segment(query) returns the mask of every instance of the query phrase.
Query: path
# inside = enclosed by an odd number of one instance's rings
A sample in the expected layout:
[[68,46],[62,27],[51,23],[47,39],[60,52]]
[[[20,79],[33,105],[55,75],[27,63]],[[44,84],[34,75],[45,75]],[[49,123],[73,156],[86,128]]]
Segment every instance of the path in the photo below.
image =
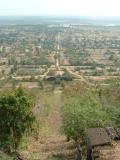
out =
[[49,132],[51,132],[51,136],[53,136],[53,135],[57,137],[58,136],[60,135],[60,127],[62,123],[61,110],[61,90],[60,92],[59,88],[56,88],[54,91],[53,105],[52,110],[46,121],[47,121],[48,126],[49,128]]
[[62,120],[61,112],[62,100],[61,95],[61,91],[57,86],[56,89],[54,91],[53,100],[52,104],[53,104],[49,115],[46,119],[46,125],[49,133],[45,140],[46,141],[42,144],[37,142],[33,144],[32,148],[29,154],[27,155],[28,159],[29,160],[49,160],[49,158],[54,157],[61,157],[65,159],[63,160],[72,160],[76,159],[74,158],[76,151],[75,145],[73,141],[67,142],[66,139],[65,135],[62,134],[60,130],[61,130]]

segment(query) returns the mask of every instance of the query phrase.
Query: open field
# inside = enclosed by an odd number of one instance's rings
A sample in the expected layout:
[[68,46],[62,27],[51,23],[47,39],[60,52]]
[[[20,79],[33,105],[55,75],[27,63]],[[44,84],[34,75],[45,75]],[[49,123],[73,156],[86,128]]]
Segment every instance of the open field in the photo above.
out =
[[111,27],[107,26],[82,26],[78,24],[76,25],[72,24],[67,26],[61,25],[56,26],[56,24],[50,27],[46,23],[45,26],[39,25],[25,25],[21,26],[17,25],[13,26],[0,26],[0,81],[4,81],[8,79],[19,81],[37,81],[42,80],[51,76],[65,76],[66,73],[65,70],[67,71],[67,76],[72,72],[76,73],[71,75],[76,79],[80,79],[77,77],[82,77],[82,80],[95,82],[100,81],[104,81],[110,78],[120,76],[120,38],[119,40],[120,31],[118,26]]

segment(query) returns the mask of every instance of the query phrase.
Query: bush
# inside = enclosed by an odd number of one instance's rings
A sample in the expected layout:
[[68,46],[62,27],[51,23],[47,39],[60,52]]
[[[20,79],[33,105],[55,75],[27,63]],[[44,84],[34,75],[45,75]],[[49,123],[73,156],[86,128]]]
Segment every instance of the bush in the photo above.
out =
[[31,113],[31,109],[34,105],[32,98],[20,87],[19,88],[6,93],[0,96],[0,146],[6,150],[12,152],[10,151],[16,152],[17,148],[18,148],[23,135],[31,129],[32,129],[32,125],[34,121],[34,117],[32,111]]
[[63,108],[63,127],[62,125],[63,130],[67,137],[74,139],[76,141],[79,139],[84,139],[84,136],[86,128],[97,127],[104,127],[110,124],[111,122],[109,117],[106,111],[103,110],[102,106],[93,98],[88,96],[84,96],[80,98],[72,98],[68,99],[68,100],[65,104]]

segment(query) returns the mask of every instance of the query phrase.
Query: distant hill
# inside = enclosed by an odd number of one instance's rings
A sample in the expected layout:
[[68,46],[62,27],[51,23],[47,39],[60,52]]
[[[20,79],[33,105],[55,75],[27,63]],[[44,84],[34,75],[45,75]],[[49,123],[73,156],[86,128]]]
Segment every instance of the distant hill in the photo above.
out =
[[85,25],[89,25],[106,26],[120,26],[120,18],[99,18],[83,17],[73,17],[75,16],[67,17],[61,17],[39,16],[0,16],[0,25],[23,25],[30,24],[28,25],[33,24],[44,24],[42,23],[49,24],[74,24]]

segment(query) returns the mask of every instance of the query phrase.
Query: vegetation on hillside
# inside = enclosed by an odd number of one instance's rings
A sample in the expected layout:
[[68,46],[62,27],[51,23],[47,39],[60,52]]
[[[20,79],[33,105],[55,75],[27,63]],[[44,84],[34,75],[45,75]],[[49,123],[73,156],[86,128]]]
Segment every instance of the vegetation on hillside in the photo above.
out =
[[16,152],[20,144],[22,138],[25,133],[29,133],[29,132],[32,128],[33,123],[35,119],[35,118],[31,110],[34,106],[34,102],[32,98],[25,92],[23,88],[19,87],[20,88],[8,91],[0,96],[0,147],[4,149],[6,151],[11,153],[12,152]]
[[81,149],[80,144],[85,146],[86,129],[89,128],[95,128],[112,127],[120,127],[120,84],[118,80],[113,80],[115,81],[110,82],[108,86],[104,86],[98,85],[89,87],[84,84],[81,84],[77,83],[67,86],[64,91],[64,96],[65,102],[62,110],[63,116],[63,126],[62,124],[63,131],[66,135],[68,139],[68,140],[73,139],[77,142],[77,145],[80,152],[81,152]]

